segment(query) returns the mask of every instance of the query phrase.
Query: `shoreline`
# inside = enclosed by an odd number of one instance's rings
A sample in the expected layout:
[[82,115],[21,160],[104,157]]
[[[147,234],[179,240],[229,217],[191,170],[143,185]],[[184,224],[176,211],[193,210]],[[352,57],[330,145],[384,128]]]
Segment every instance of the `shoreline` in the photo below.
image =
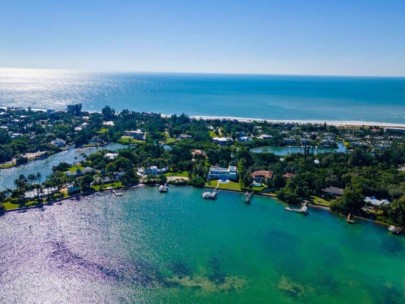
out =
[[[47,206],[57,203],[78,198],[80,199],[81,196],[90,197],[99,193],[103,194],[109,192],[113,195],[113,190],[127,191],[134,190],[140,188],[146,187],[148,185],[140,183],[140,184],[127,188],[119,188],[105,189],[92,192],[85,193],[81,193],[66,197],[62,198],[49,202],[47,202],[28,207],[19,208],[8,210],[4,210],[0,211],[0,217],[5,214],[11,212],[24,212],[28,210],[41,208]],[[311,202],[309,205],[313,208],[317,209],[321,209],[328,212],[333,215],[341,217],[345,217],[345,215],[334,212],[328,207]],[[391,224],[355,215],[353,217],[366,222],[370,222],[377,225],[382,226],[386,228]],[[276,197],[260,193],[253,194],[265,198],[269,198],[279,203],[285,205],[289,205]],[[239,193],[243,194],[245,192],[241,191],[228,189],[220,189],[220,193],[222,191],[233,193]],[[190,187],[196,190],[201,189],[188,185],[182,186],[178,186],[174,185],[174,187]],[[150,188],[155,188],[158,184],[155,185]],[[210,186],[206,188],[211,188]]]
[[[339,127],[352,127],[367,126],[390,127],[394,127],[405,128],[405,123],[383,122],[368,121],[350,120],[333,120],[311,119],[281,119],[261,118],[245,117],[233,116],[211,115],[193,115],[185,113],[183,114],[188,115],[191,119],[202,120],[218,120],[235,121],[249,123],[256,122],[261,123],[280,124],[278,123],[291,124],[307,124],[318,125],[326,123],[328,125]],[[142,111],[142,112],[160,115],[160,116],[165,117],[170,117],[174,115],[180,115],[183,113],[170,114],[165,114],[154,112]],[[51,110],[67,112],[63,109],[57,109],[53,108],[45,109],[38,108],[30,110],[40,112],[45,112],[50,109]],[[88,110],[84,109],[83,112],[94,113],[101,113],[101,110]],[[9,107],[0,106],[0,108],[5,110]],[[27,110],[29,109],[26,107],[15,107]],[[141,113],[141,111],[133,111],[137,112]]]

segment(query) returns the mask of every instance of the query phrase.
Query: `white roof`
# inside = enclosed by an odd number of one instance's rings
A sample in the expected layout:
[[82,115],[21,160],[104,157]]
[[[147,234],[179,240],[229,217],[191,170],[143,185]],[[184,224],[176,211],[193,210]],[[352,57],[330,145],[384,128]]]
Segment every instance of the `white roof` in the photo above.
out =
[[390,203],[390,201],[386,200],[387,199],[379,200],[374,197],[366,197],[366,199],[364,201],[367,203],[369,203],[376,206],[385,205],[391,204]]

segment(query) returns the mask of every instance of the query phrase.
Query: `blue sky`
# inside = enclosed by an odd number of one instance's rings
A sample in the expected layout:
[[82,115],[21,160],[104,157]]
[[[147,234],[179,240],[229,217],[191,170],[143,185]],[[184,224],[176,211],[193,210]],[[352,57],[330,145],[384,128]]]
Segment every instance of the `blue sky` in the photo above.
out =
[[250,1],[172,0],[159,1],[149,0],[0,0],[0,67],[84,69],[88,70],[117,71],[207,72],[224,73],[307,74],[350,75],[405,75],[405,0],[399,0],[308,0]]

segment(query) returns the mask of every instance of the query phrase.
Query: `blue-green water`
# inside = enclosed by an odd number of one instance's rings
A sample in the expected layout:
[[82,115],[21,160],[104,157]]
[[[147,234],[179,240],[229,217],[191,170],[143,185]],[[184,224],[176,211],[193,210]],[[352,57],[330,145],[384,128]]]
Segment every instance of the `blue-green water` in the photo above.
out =
[[120,199],[109,194],[99,194],[76,201],[69,201],[22,213],[8,213],[0,218],[0,303],[405,303],[405,239],[388,234],[386,229],[369,222],[359,222],[349,226],[344,219],[320,209],[310,209],[310,214],[305,217],[284,211],[284,205],[269,198],[254,197],[250,206],[244,204],[240,194],[221,192],[216,202],[201,200],[201,190],[171,187],[168,194],[159,194],[156,188],[141,188],[126,192]]
[[184,113],[192,115],[231,116],[272,119],[299,120],[370,121],[405,123],[405,78],[338,77],[290,76],[228,75],[172,74],[128,74],[77,73],[60,71],[36,70],[0,69],[0,106],[18,106],[38,108],[65,108],[67,104],[82,103],[87,110],[100,110],[105,105],[109,105],[118,110],[126,108],[137,111],[148,111],[167,114]]
[[[304,153],[304,148],[302,147],[292,146],[294,147],[288,146],[260,146],[251,149],[249,150],[253,153],[271,153],[282,156],[285,155],[293,153]],[[346,149],[343,143],[340,142],[337,149],[329,148],[311,148],[310,153],[317,154],[332,152],[346,153]]]

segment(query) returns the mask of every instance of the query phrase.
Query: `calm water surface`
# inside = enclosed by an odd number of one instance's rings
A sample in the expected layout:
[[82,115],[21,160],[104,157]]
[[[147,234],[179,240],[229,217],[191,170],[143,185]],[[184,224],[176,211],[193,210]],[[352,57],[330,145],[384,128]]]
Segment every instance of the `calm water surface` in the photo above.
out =
[[270,119],[301,120],[369,121],[405,123],[405,78],[338,77],[238,75],[120,73],[83,73],[52,70],[0,69],[0,106],[18,106],[38,108],[65,108],[67,104],[82,103],[86,110],[100,110],[107,104],[118,110],[127,109],[168,114],[179,113],[186,113],[190,115],[232,116]]
[[285,212],[283,205],[269,198],[254,197],[250,207],[244,204],[240,194],[221,192],[216,202],[201,200],[201,190],[171,187],[167,195],[158,193],[157,188],[142,188],[127,192],[120,199],[108,194],[99,194],[76,201],[69,201],[22,213],[9,213],[0,217],[0,303],[405,303],[405,238],[390,236],[385,228],[366,222],[349,225],[341,218],[319,209],[312,209],[307,217]]

